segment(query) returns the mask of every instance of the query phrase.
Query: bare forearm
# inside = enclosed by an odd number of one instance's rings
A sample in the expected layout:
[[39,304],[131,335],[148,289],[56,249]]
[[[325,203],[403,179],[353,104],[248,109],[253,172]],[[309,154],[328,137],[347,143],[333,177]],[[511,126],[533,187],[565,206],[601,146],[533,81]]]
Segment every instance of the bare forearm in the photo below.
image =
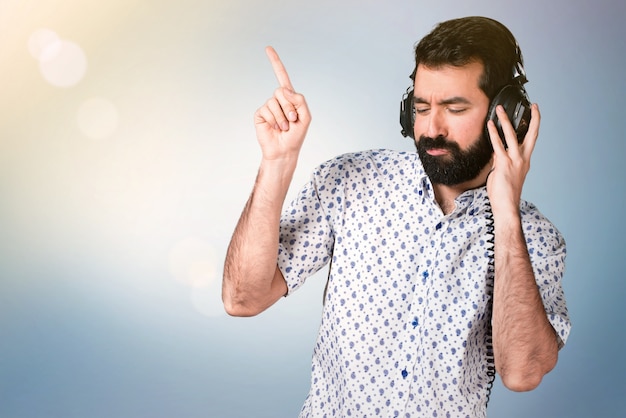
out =
[[226,311],[232,315],[243,316],[255,315],[273,304],[287,290],[282,288],[281,284],[276,282],[280,216],[283,204],[295,166],[295,162],[284,163],[268,162],[263,161],[254,188],[236,227],[227,252],[224,270],[222,296]]
[[556,363],[558,349],[557,340],[553,329],[548,320],[532,269],[519,218],[514,216],[495,225],[495,261],[496,277],[494,287],[493,318],[493,335],[495,364],[504,384],[511,390],[521,391],[532,390],[540,383],[543,376],[553,368]]

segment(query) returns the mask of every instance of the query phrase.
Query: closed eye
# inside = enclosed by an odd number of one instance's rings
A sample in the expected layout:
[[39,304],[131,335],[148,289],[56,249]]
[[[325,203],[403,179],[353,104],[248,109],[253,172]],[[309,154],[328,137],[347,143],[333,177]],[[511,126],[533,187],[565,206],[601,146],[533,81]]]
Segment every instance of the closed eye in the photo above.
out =
[[[437,103],[440,106],[445,106],[446,110],[453,114],[461,114],[467,111],[468,107],[472,103],[467,98],[460,96],[455,96],[443,100]],[[414,115],[425,115],[430,111],[431,107],[430,103],[425,99],[418,96],[414,96],[413,100],[414,106]]]

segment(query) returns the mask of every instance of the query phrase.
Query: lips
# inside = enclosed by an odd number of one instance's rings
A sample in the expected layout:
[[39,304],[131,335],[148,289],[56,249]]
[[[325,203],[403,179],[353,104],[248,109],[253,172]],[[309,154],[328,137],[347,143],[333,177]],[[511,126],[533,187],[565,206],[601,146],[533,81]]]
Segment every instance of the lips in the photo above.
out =
[[446,149],[442,148],[431,148],[426,151],[429,155],[433,156],[437,156],[448,155],[449,153],[450,152]]

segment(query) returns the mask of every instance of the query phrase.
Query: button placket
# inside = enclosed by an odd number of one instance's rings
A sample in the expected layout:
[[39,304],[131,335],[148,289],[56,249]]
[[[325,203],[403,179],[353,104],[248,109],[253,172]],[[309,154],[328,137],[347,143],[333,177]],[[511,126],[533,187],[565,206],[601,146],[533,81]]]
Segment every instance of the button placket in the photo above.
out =
[[439,246],[444,235],[443,225],[447,216],[443,217],[432,224],[425,227],[423,235],[424,242],[428,242],[428,246],[423,246],[421,254],[422,261],[416,276],[416,282],[412,294],[413,299],[408,308],[411,312],[405,325],[407,340],[407,348],[404,367],[399,368],[402,379],[409,382],[407,398],[415,393],[416,369],[424,365],[419,363],[422,356],[425,332],[424,324],[427,320],[430,294],[432,287],[433,273],[435,268]]

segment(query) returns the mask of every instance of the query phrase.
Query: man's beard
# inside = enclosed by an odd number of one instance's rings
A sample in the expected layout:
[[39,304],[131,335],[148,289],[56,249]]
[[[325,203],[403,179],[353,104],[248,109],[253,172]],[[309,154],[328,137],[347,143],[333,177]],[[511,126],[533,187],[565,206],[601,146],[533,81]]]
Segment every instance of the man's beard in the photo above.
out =
[[[417,152],[421,161],[425,171],[433,184],[440,184],[449,186],[456,185],[475,179],[490,161],[493,153],[493,149],[489,140],[483,133],[478,140],[466,151],[461,150],[458,144],[441,136],[434,138],[423,136],[416,143]],[[432,156],[426,152],[431,149],[444,149],[448,151],[448,155],[438,156]]]

